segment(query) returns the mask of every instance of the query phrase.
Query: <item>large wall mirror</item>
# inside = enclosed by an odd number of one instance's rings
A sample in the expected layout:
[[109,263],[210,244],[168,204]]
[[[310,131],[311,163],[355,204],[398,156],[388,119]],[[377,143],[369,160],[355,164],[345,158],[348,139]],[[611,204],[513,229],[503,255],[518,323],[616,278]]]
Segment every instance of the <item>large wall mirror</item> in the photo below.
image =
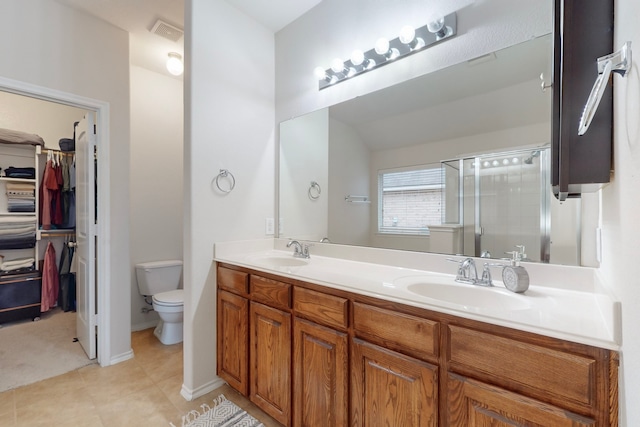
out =
[[543,88],[550,83],[553,40],[549,34],[436,72],[281,123],[280,127],[279,236],[327,243],[501,258],[518,246],[523,246],[528,260],[573,265],[581,264],[581,228],[585,200],[573,199],[560,203],[550,193],[549,175],[551,126],[551,91]]

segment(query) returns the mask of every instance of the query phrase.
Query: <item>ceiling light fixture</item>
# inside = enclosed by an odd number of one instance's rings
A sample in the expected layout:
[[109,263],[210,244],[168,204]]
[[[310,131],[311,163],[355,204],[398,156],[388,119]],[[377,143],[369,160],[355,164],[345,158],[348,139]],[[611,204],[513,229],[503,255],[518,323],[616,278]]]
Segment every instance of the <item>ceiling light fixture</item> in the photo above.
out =
[[184,70],[184,66],[182,61],[182,57],[179,53],[173,52],[169,52],[166,64],[167,70],[173,75],[178,76],[182,74]]
[[330,68],[316,67],[314,73],[318,79],[319,91],[334,84],[348,79],[417,52],[456,35],[457,29],[457,17],[455,12],[443,17],[437,17],[427,24],[416,29],[410,26],[405,26],[401,29],[399,37],[391,40],[384,38],[379,38],[375,44],[374,48],[364,52],[360,50],[354,50],[349,60],[345,61],[337,58],[332,61]]

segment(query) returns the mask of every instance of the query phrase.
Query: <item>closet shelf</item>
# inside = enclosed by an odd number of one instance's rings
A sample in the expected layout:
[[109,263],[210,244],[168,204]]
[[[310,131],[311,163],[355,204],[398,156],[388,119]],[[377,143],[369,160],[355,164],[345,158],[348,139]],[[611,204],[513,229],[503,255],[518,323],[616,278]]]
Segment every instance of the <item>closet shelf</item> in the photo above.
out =
[[37,179],[33,178],[22,178],[4,177],[0,177],[0,181],[9,182],[18,182],[31,183],[35,183]]
[[36,213],[34,212],[0,212],[0,216],[30,216],[35,217]]

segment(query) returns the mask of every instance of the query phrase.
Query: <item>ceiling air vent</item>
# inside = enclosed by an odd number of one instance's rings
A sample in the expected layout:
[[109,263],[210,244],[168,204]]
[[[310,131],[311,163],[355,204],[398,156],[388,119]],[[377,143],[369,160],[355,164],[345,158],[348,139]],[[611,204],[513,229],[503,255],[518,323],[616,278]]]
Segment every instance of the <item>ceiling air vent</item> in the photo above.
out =
[[182,38],[184,34],[183,30],[168,23],[158,19],[150,31],[150,32],[172,41],[176,42]]

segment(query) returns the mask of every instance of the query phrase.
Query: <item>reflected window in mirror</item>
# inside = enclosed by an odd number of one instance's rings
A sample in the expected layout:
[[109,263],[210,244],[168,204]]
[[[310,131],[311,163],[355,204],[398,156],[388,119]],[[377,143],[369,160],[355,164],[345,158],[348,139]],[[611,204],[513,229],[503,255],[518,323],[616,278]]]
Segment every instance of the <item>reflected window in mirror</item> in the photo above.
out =
[[439,163],[400,170],[383,170],[378,173],[378,233],[428,235],[430,226],[442,225],[444,198],[442,171]]

